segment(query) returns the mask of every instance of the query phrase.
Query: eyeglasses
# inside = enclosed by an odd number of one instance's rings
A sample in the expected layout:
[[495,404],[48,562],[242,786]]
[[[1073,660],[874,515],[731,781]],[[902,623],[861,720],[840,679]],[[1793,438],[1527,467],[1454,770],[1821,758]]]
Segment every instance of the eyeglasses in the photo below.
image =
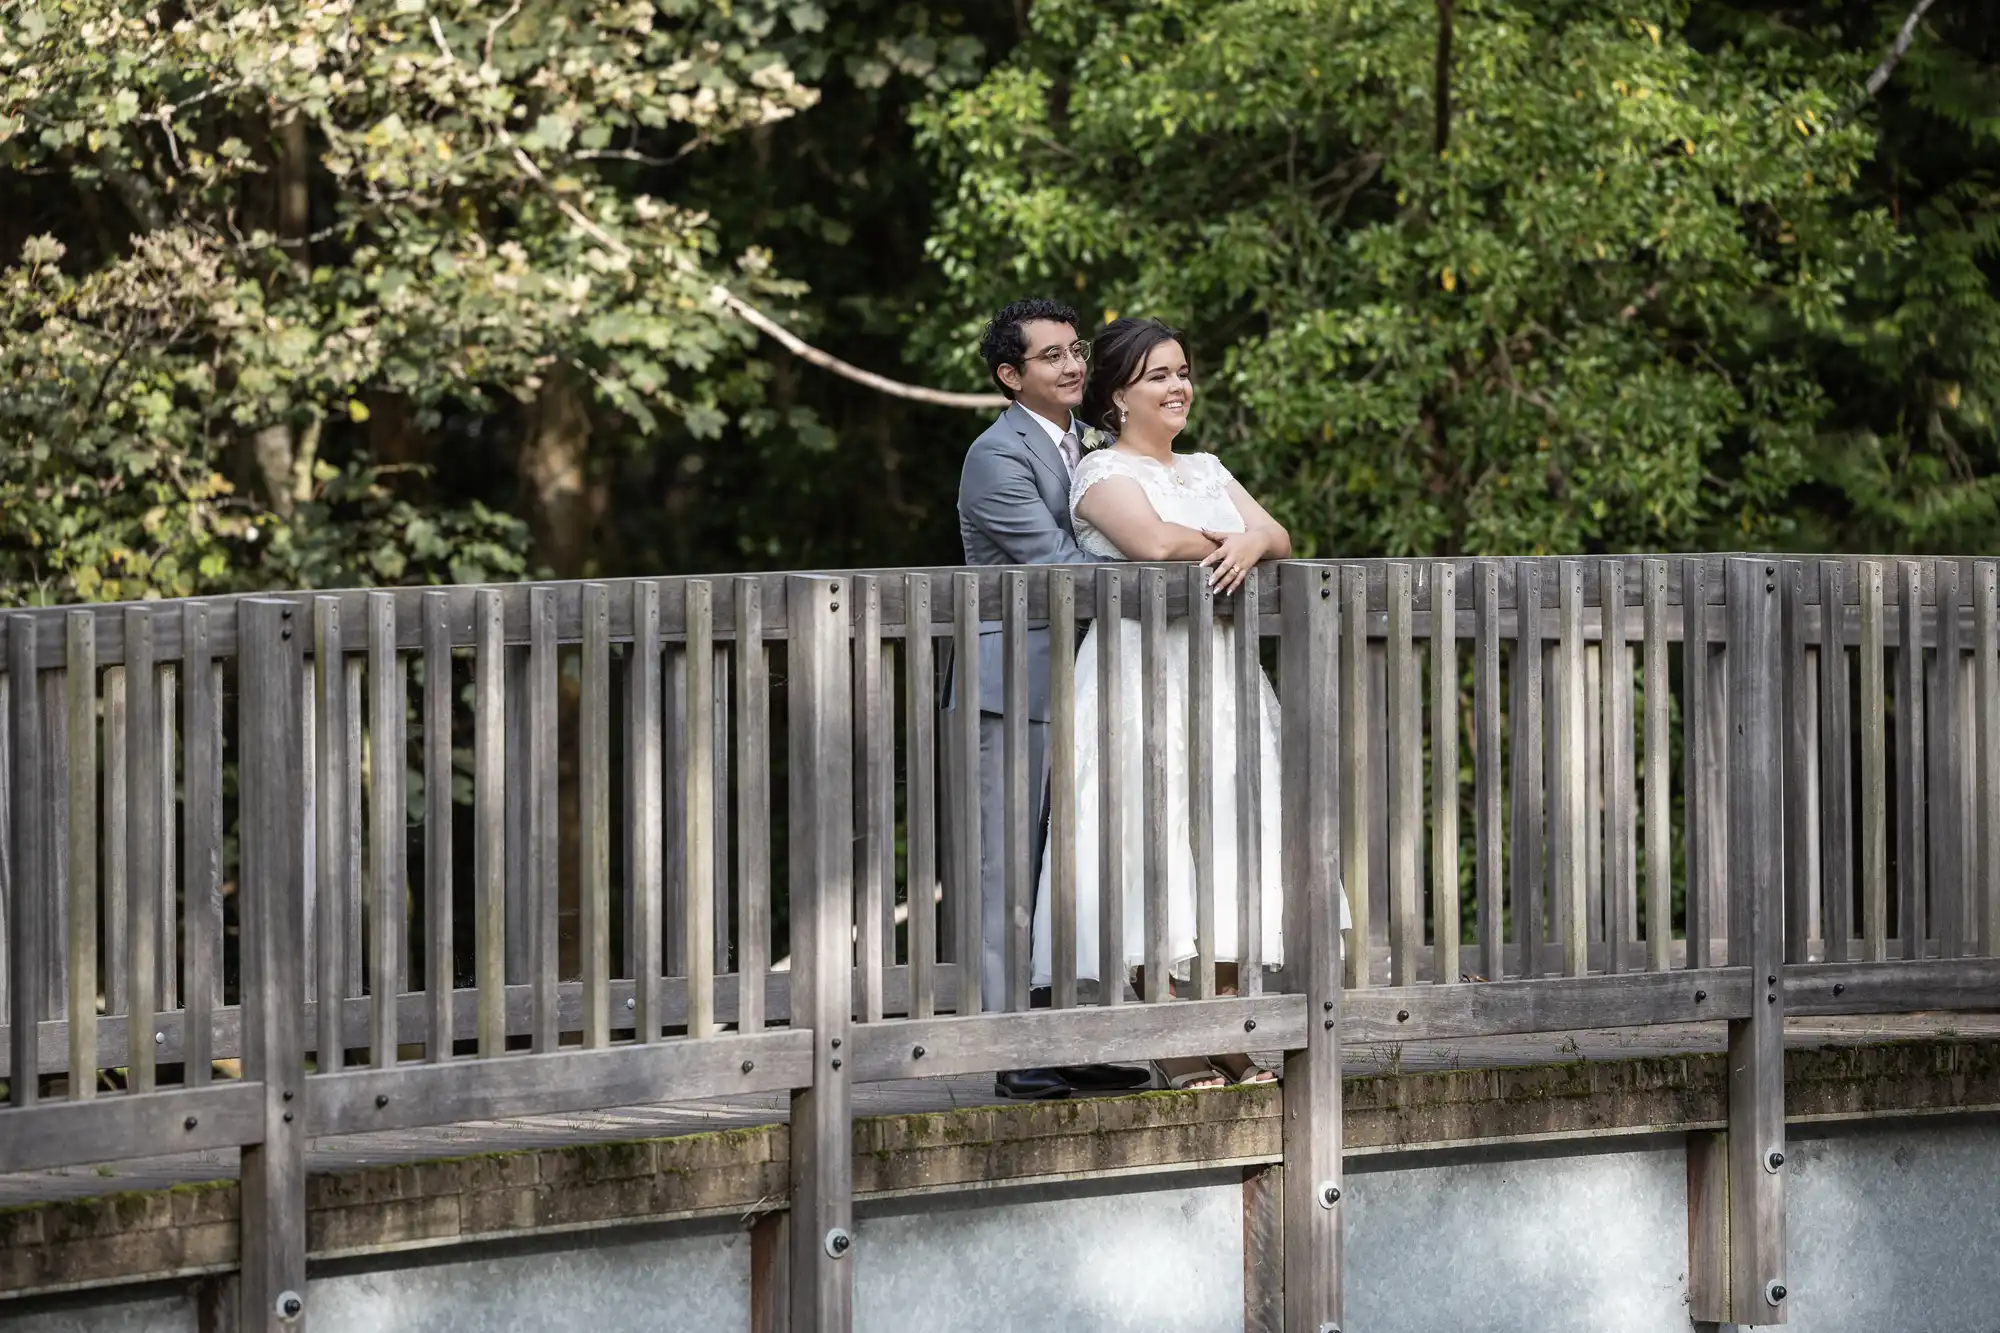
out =
[[1052,348],[1030,359],[1037,360],[1053,370],[1060,370],[1069,359],[1073,358],[1081,365],[1088,365],[1091,353],[1091,345],[1083,340],[1079,340],[1066,347]]

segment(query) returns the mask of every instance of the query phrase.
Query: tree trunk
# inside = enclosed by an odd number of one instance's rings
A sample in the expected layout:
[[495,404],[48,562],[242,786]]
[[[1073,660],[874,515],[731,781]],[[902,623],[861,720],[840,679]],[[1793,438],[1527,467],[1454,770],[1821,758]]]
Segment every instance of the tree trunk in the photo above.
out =
[[520,450],[518,471],[522,482],[535,556],[561,580],[582,577],[588,560],[591,531],[605,504],[601,486],[593,485],[587,471],[591,428],[587,403],[579,386],[566,371],[551,372],[530,408]]

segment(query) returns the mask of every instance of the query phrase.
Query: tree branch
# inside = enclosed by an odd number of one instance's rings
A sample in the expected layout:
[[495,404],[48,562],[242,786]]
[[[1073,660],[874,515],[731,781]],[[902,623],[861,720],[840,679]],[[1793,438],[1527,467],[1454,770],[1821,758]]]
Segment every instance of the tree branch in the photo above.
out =
[[1913,42],[1917,27],[1936,0],[1919,0],[1906,19],[1888,53],[1866,80],[1866,92],[1873,98],[1885,85]]

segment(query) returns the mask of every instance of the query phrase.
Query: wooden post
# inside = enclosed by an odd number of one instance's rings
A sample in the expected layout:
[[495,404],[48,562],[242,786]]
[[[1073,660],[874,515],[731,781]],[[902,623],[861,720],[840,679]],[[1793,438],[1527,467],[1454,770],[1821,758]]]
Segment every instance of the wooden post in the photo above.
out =
[[302,1083],[304,1074],[303,1005],[304,1001],[301,722],[299,678],[305,626],[288,601],[251,598],[239,603],[242,876],[241,880],[243,1077],[264,1087],[264,1139],[243,1148],[241,1164],[241,1263],[239,1331],[301,1328],[306,1288],[306,1209]]
[[1690,1170],[1692,1318],[1765,1326],[1786,1322],[1784,1181],[1783,994],[1785,867],[1785,786],[1804,777],[1786,771],[1784,692],[1804,685],[1780,676],[1784,561],[1734,558],[1727,562],[1727,797],[1730,899],[1729,963],[1752,969],[1752,1014],[1729,1023],[1729,1114],[1726,1145],[1692,1144]]
[[42,912],[50,896],[41,787],[41,716],[37,685],[37,637],[34,617],[23,614],[8,617],[8,652],[11,758],[9,787],[12,861],[11,865],[8,978],[11,984],[9,1097],[14,1106],[33,1106],[38,1100],[36,1026],[44,1011],[44,964]]
[[[789,652],[788,672],[791,919],[793,934],[793,1026],[813,1032],[813,1083],[792,1093],[791,1120],[792,1250],[790,1327],[797,1333],[847,1333],[852,1315],[851,1094],[845,1059],[851,1007],[853,891],[852,736],[847,715],[850,671],[842,593],[852,590],[840,577],[793,576],[786,579]],[[961,962],[968,991],[976,985],[977,956]],[[961,706],[976,706],[976,696],[960,695]]]
[[[1339,816],[1336,573],[1334,567],[1287,563],[1280,568],[1281,660],[1285,891],[1293,897],[1286,919],[1303,922],[1306,928],[1286,935],[1287,970],[1299,970],[1309,1014],[1305,1049],[1287,1052],[1283,1101],[1285,1329],[1339,1333],[1342,1317],[1341,1247],[1342,1103],[1339,1039],[1342,976],[1339,942],[1339,878],[1335,871]],[[1366,947],[1356,912],[1355,949]]]

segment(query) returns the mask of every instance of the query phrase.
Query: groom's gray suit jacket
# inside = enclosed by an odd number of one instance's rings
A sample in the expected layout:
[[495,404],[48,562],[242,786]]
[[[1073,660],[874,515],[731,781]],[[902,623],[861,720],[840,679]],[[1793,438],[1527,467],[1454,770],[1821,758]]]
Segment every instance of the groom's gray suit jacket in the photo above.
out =
[[[1059,449],[1025,408],[1016,403],[1008,407],[971,445],[964,462],[958,501],[959,521],[967,565],[1081,564],[1110,559],[1084,552],[1076,542],[1069,508],[1070,476]],[[998,621],[982,622],[980,644],[980,711],[1004,715],[1002,627]],[[1045,620],[1032,622],[1028,646],[1029,668],[1028,693],[1030,719],[1048,720],[1049,644]]]

